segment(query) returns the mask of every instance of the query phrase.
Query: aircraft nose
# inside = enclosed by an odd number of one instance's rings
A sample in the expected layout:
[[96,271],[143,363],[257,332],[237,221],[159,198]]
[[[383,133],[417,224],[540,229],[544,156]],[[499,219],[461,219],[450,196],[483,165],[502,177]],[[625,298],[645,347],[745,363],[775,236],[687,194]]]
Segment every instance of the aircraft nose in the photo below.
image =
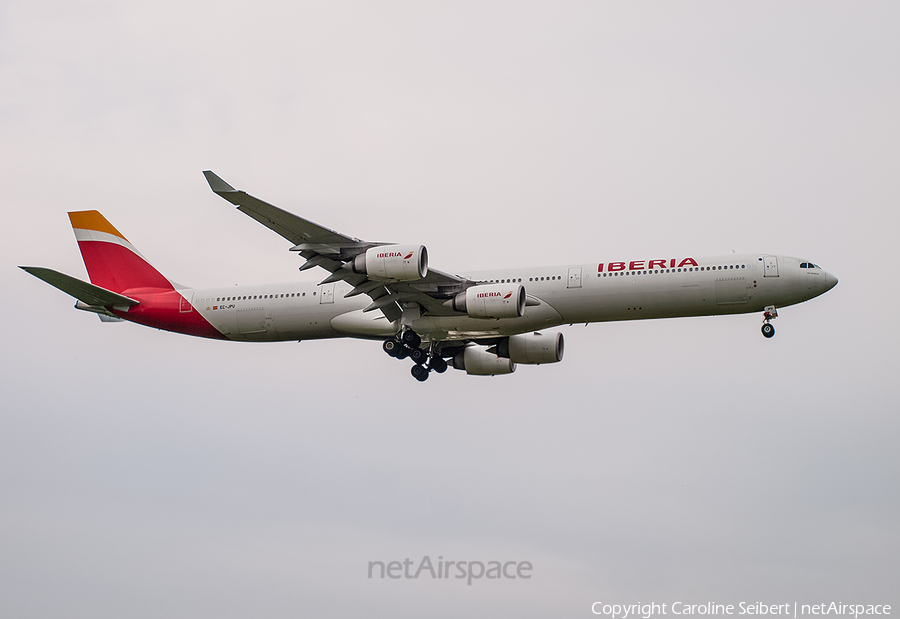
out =
[[825,291],[829,290],[836,286],[838,282],[838,278],[829,272],[825,271]]

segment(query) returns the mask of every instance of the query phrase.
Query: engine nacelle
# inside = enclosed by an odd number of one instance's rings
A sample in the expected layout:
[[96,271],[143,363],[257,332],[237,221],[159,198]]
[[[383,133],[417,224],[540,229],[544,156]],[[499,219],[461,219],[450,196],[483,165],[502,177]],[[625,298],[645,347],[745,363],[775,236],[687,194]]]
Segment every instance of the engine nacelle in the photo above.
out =
[[451,360],[454,368],[463,370],[470,375],[495,375],[510,374],[514,372],[517,365],[509,359],[499,357],[482,347],[475,345],[469,345]]
[[518,364],[538,364],[555,363],[562,360],[564,352],[564,341],[563,334],[559,332],[552,334],[545,334],[537,333],[512,336],[501,342],[496,346],[497,353],[500,357],[507,358]]
[[414,281],[424,278],[428,271],[428,260],[426,247],[422,245],[391,245],[374,247],[355,257],[352,268],[353,272],[366,274],[370,279],[382,281]]
[[466,312],[471,318],[513,318],[520,317],[524,314],[525,304],[525,288],[520,284],[491,284],[470,287],[464,292],[458,294],[447,303],[453,310]]

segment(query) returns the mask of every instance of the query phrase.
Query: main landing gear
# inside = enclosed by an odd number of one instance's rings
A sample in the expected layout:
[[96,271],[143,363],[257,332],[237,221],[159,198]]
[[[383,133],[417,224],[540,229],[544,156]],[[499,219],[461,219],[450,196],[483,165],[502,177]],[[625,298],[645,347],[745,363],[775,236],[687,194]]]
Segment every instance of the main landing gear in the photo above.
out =
[[764,337],[771,338],[774,336],[775,332],[774,326],[769,322],[773,319],[777,318],[778,315],[775,306],[768,306],[764,308],[763,321],[761,331]]
[[421,337],[410,329],[406,329],[397,336],[384,341],[383,350],[389,355],[395,358],[402,359],[408,357],[414,362],[411,372],[412,376],[421,382],[427,380],[431,371],[442,373],[447,370],[448,364],[437,351],[436,342],[432,342],[428,350],[420,347],[421,343]]

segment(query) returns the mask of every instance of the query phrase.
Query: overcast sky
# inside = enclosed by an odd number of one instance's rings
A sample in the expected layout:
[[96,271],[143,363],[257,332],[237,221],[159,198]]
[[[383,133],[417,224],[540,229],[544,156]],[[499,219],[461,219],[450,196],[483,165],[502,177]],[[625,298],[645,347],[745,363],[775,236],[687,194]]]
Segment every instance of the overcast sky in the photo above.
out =
[[[896,2],[420,3],[72,2],[8,0],[0,4],[0,177],[4,219],[1,317],[6,328],[0,397],[0,615],[6,617],[589,617],[592,602],[719,602],[900,604],[900,483],[897,291],[894,272],[900,201],[900,10]],[[434,267],[447,271],[739,252],[771,252],[816,261],[841,281],[819,299],[781,310],[775,339],[763,339],[759,315],[567,326],[565,361],[490,379],[449,371],[420,385],[373,341],[244,344],[201,340],[126,324],[107,324],[72,308],[73,300],[15,267],[36,264],[87,277],[65,212],[98,208],[168,277],[192,286],[308,280],[286,242],[210,192],[200,171],[211,168],[233,185],[328,227],[365,239],[426,244]],[[367,579],[367,563],[425,557],[459,561],[530,561],[533,578],[493,581]]]

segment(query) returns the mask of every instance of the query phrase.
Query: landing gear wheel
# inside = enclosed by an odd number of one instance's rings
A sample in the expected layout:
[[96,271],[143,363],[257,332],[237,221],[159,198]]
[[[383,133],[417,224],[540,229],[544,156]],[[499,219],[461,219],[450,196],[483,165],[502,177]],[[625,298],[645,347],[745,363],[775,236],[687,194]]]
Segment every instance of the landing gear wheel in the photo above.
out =
[[447,362],[443,358],[438,356],[434,356],[431,360],[429,365],[430,369],[438,373],[442,373],[446,371],[448,366]]
[[762,325],[761,331],[764,337],[768,338],[772,338],[774,336],[775,332],[774,326],[769,323],[766,323]]
[[399,345],[397,350],[397,354],[394,356],[398,359],[403,359],[407,358],[410,354],[410,349],[404,346]]
[[392,339],[385,340],[383,344],[383,349],[385,353],[392,357],[397,357],[399,351],[402,347],[400,343],[396,339],[390,338]]
[[420,365],[425,363],[428,358],[427,352],[423,349],[419,348],[412,348],[409,354],[410,359],[415,363]]
[[411,371],[412,376],[418,381],[423,382],[428,379],[429,374],[429,370],[425,367],[417,364],[412,366]]
[[410,329],[406,329],[400,336],[400,341],[411,348],[416,348],[420,345],[421,341],[420,336]]

